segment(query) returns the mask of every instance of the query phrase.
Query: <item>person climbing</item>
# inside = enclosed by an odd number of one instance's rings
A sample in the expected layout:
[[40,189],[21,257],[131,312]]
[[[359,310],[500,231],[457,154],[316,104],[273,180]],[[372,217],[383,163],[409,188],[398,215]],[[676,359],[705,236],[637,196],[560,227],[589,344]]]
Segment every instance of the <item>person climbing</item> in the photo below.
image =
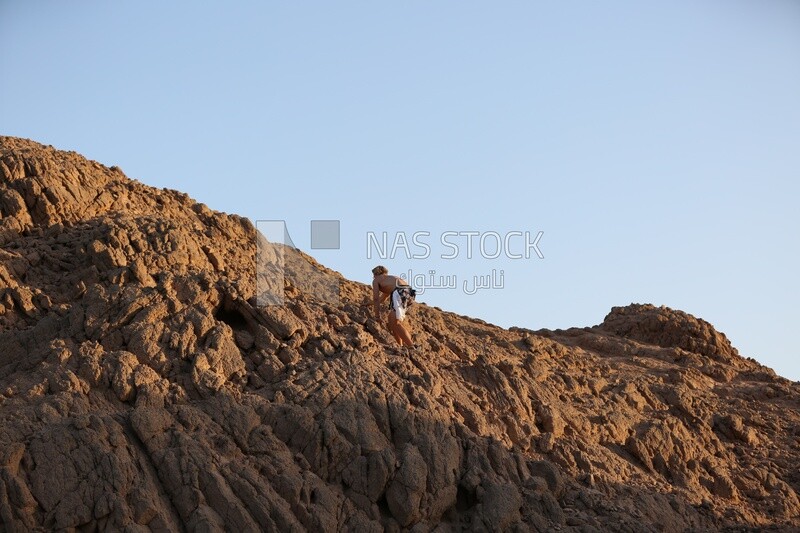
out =
[[385,266],[379,265],[372,269],[373,277],[373,308],[375,317],[379,322],[381,317],[380,303],[389,297],[389,306],[388,327],[393,336],[400,346],[414,347],[410,333],[403,323],[408,307],[414,299],[415,292],[404,279],[388,274],[388,270]]

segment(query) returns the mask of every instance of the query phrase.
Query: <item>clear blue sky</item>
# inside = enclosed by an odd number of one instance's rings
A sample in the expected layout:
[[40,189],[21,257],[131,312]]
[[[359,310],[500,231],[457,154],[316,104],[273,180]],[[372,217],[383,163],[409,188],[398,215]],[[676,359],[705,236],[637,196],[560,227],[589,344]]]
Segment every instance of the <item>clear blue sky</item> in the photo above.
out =
[[[800,257],[800,3],[795,1],[543,2],[255,2],[249,3],[0,1],[0,131],[83,153],[148,184],[182,190],[215,209],[259,219],[285,219],[296,244],[347,277],[369,282],[371,266],[383,262],[393,271],[456,276],[460,284],[495,269],[504,271],[504,287],[467,295],[460,289],[428,290],[422,301],[505,326],[561,328],[599,324],[612,306],[646,302],[678,308],[709,320],[741,350],[791,379],[800,380],[800,355],[797,342]],[[447,231],[545,231],[539,245],[545,259],[467,258],[464,239],[456,259],[441,259],[440,235]],[[430,233],[431,258],[367,258],[367,233]],[[341,250],[310,250],[309,225],[312,219],[341,220]]]

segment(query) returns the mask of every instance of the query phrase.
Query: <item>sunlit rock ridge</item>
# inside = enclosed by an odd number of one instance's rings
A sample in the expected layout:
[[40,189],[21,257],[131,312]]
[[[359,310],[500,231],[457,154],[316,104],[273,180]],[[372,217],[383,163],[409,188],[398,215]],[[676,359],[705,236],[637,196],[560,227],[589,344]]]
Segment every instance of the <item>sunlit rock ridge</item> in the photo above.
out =
[[[683,312],[653,305],[614,307],[600,326],[555,331],[500,327],[418,303],[409,314],[419,351],[400,353],[384,327],[370,318],[370,287],[348,280],[295,249],[265,243],[247,219],[217,212],[177,191],[156,189],[126,177],[121,170],[21,138],[0,138],[0,531],[497,531],[796,531],[800,526],[800,387],[738,352],[711,324]],[[283,289],[284,305],[259,306],[259,289]],[[282,252],[264,255],[256,276],[258,239],[265,248]],[[323,298],[315,288],[333,283],[337,298]]]

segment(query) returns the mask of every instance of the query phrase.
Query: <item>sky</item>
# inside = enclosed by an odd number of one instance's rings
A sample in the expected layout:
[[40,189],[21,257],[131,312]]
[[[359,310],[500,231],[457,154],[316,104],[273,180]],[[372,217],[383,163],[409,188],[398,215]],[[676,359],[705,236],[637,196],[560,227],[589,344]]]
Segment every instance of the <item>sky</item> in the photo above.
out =
[[[348,278],[369,283],[376,263],[427,286],[419,301],[503,326],[553,329],[598,325],[613,306],[645,302],[680,309],[713,323],[739,350],[788,378],[800,381],[800,356],[796,339],[800,291],[800,3],[790,0],[763,2],[732,0],[505,2],[134,2],[0,0],[0,132],[79,152],[152,186],[181,190],[214,209],[261,220],[284,220],[295,245]],[[339,220],[339,249],[311,249],[311,221]]]

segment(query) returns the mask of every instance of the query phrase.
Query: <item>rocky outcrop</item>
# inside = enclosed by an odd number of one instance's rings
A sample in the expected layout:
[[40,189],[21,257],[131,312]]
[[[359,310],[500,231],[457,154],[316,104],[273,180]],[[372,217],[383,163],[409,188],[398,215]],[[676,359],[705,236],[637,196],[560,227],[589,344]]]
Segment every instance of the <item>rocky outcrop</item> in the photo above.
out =
[[[419,351],[403,354],[369,313],[369,287],[345,279],[292,248],[272,245],[286,259],[277,277],[276,254],[266,254],[261,274],[269,285],[283,284],[284,305],[259,306],[255,229],[246,219],[215,212],[178,192],[152,189],[99,164],[25,140],[2,137],[0,149],[0,530],[341,531],[648,531],[769,529],[790,531],[799,527],[800,388],[752,360],[740,358],[725,337],[708,323],[676,310],[636,305],[613,309],[601,326],[561,331],[505,329],[419,304],[410,312]],[[333,285],[339,299],[322,298],[314,288]]]
[[722,360],[731,360],[739,354],[723,333],[717,332],[711,324],[681,311],[673,310],[665,306],[657,307],[647,304],[643,305],[633,304],[626,307],[613,307],[600,327],[611,334],[667,348],[675,347],[691,352]]

